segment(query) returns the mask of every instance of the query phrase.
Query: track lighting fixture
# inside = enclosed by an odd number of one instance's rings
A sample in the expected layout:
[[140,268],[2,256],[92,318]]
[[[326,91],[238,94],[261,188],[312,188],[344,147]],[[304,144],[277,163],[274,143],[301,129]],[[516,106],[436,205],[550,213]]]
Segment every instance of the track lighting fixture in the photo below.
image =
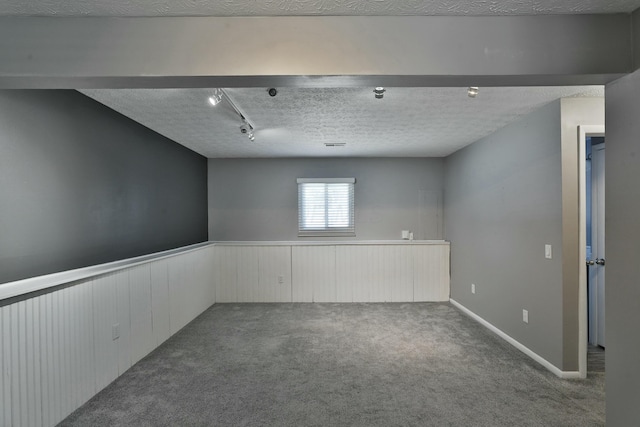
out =
[[253,125],[252,125],[245,119],[243,119],[243,123],[240,127],[240,132],[247,135],[250,141],[254,141],[255,139],[254,130]]
[[382,99],[386,91],[384,87],[376,87],[374,90],[375,98],[378,99]]
[[468,90],[468,96],[471,98],[476,98],[479,92],[479,88],[477,87],[469,87]]
[[209,98],[209,103],[213,106],[215,106],[222,101],[222,96],[221,89],[215,88],[217,89],[214,89],[213,93]]
[[218,105],[224,98],[231,107],[232,107],[233,111],[239,116],[242,122],[240,129],[241,134],[247,135],[250,141],[254,141],[255,139],[254,131],[255,127],[246,116],[239,108],[229,95],[221,88],[217,88],[213,90],[213,94],[209,98],[209,103],[213,106]]

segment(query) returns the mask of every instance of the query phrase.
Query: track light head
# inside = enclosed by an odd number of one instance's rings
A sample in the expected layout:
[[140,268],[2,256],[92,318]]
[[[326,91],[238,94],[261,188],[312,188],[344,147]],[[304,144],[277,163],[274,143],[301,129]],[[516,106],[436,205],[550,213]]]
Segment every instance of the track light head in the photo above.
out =
[[222,100],[222,91],[219,89],[214,89],[214,91],[212,95],[208,98],[209,103],[213,106],[215,106],[221,102]]

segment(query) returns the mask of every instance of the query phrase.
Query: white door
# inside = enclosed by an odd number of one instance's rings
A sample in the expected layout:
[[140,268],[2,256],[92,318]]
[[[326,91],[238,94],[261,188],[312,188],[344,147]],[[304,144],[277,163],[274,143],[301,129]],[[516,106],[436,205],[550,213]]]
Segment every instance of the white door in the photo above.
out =
[[591,172],[592,176],[592,232],[591,262],[589,262],[589,343],[605,347],[605,215],[605,143],[592,146]]

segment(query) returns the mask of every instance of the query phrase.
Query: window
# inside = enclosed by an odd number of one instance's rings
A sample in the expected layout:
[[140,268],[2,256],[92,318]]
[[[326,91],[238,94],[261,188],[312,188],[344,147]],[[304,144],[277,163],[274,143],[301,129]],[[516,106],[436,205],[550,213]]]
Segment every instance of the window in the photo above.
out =
[[354,216],[354,188],[355,178],[312,179],[298,178],[298,220],[299,236],[309,236],[332,235],[338,236],[355,235]]

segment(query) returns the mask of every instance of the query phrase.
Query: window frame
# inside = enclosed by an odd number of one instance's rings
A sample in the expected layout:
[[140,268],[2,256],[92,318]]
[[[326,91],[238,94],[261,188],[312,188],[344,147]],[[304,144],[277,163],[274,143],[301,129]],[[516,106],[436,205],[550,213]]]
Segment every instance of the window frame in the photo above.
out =
[[[347,237],[356,235],[355,226],[355,178],[297,178],[298,196],[298,237],[320,237],[324,236],[329,237]],[[332,227],[326,226],[321,229],[304,229],[303,222],[304,209],[302,197],[302,190],[305,184],[349,184],[348,206],[349,225],[346,227]],[[324,211],[325,218],[328,220],[328,207],[325,200]]]

